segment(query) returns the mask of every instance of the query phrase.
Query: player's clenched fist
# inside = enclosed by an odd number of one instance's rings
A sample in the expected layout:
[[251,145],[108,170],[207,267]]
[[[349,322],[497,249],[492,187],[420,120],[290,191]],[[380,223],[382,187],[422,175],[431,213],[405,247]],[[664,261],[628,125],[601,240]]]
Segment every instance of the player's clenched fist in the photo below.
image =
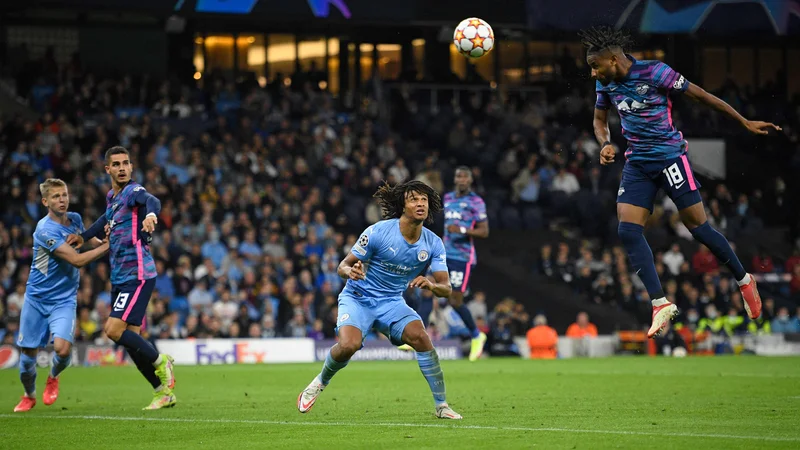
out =
[[65,243],[75,248],[79,248],[83,245],[84,241],[82,237],[80,235],[76,234],[70,234],[65,238]]
[[601,165],[607,165],[613,163],[615,157],[616,151],[612,145],[607,145],[602,148],[600,155],[600,159]]
[[351,268],[348,275],[350,279],[356,281],[365,279],[365,274],[362,262],[358,260]]
[[419,288],[427,290],[432,291],[434,287],[432,282],[428,278],[424,276],[417,276],[409,285],[410,288]]

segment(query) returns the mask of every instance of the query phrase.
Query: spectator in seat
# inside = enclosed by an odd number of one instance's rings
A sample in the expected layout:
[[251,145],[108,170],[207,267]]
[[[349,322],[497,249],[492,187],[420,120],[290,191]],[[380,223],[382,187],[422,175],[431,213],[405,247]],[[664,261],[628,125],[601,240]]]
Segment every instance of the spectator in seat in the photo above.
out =
[[687,347],[685,340],[677,330],[673,328],[671,323],[668,321],[660,334],[656,337],[655,342],[657,351],[659,351],[665,356],[671,356],[673,351],[678,348],[686,349]]
[[663,254],[663,263],[668,267],[669,271],[673,276],[677,276],[680,272],[680,268],[685,260],[684,256],[680,249],[680,246],[676,243],[671,246],[670,250]]
[[558,171],[552,182],[551,190],[563,192],[567,195],[570,196],[576,193],[580,190],[580,186],[576,177],[571,173],[567,171],[565,166],[562,165],[558,167]]
[[547,325],[547,320],[544,315],[540,314],[534,318],[534,327],[527,331],[526,337],[529,348],[530,359],[555,359],[557,356],[557,350],[558,336],[556,330]]
[[781,307],[778,311],[777,316],[772,320],[771,325],[772,332],[776,334],[795,333],[800,333],[800,324],[797,318],[792,318],[789,313],[789,309],[786,307]]
[[790,291],[793,296],[795,296],[795,301],[800,300],[800,264],[794,266],[792,276],[790,282]]
[[754,256],[751,263],[752,265],[752,270],[756,273],[771,273],[775,270],[773,261],[771,257],[764,251],[760,251],[757,255]]
[[708,273],[714,272],[720,268],[716,258],[713,254],[705,245],[700,245],[700,247],[694,255],[692,259],[692,266],[696,274],[701,275]]
[[579,312],[575,323],[571,324],[567,330],[566,336],[570,338],[594,338],[598,336],[598,332],[596,326],[589,321],[589,315],[585,312]]

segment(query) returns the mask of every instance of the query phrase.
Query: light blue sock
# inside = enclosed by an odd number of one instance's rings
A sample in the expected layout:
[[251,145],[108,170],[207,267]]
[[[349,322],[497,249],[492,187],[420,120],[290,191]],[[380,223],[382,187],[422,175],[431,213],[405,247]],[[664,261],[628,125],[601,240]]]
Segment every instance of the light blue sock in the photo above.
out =
[[37,374],[36,369],[36,358],[31,357],[24,353],[20,353],[19,369],[20,373],[20,379],[23,385],[26,394],[30,397],[34,397],[36,392],[36,378]]
[[324,363],[323,368],[319,376],[323,384],[327,385],[330,381],[333,376],[340,370],[348,365],[349,361],[339,362],[333,359],[329,350],[329,352]]
[[58,377],[60,373],[70,365],[71,359],[71,352],[67,357],[61,358],[56,352],[53,357],[51,371],[50,376],[54,378]]
[[422,373],[428,383],[434,398],[436,406],[446,403],[445,385],[443,373],[439,362],[438,355],[435,349],[427,352],[416,352],[417,360]]

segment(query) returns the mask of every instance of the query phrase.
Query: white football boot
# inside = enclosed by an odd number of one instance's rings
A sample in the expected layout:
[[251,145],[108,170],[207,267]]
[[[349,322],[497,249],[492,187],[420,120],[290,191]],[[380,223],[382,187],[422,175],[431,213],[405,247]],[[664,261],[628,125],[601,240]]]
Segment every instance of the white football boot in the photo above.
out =
[[298,397],[297,403],[297,407],[300,413],[306,413],[312,409],[318,397],[325,388],[327,386],[322,383],[317,375],[312,381]]
[[436,407],[436,414],[435,412],[436,417],[443,419],[450,419],[459,420],[463,418],[462,416],[453,410],[445,403]]

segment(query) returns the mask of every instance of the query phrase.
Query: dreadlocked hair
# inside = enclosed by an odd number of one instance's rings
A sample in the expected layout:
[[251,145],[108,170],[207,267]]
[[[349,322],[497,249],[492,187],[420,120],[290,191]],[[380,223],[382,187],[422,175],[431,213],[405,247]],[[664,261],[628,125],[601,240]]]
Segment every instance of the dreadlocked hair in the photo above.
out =
[[412,180],[392,186],[386,182],[378,188],[373,197],[377,199],[382,212],[383,217],[387,219],[400,218],[404,213],[406,196],[410,192],[415,192],[421,194],[426,195],[428,199],[428,215],[426,219],[426,223],[432,223],[434,215],[439,213],[442,209],[441,199],[438,192],[428,185],[420,181]]
[[628,33],[622,30],[617,30],[611,27],[605,26],[597,26],[582,30],[578,34],[581,39],[582,44],[587,48],[587,53],[594,53],[609,49],[618,48],[624,52],[632,43],[632,39]]

